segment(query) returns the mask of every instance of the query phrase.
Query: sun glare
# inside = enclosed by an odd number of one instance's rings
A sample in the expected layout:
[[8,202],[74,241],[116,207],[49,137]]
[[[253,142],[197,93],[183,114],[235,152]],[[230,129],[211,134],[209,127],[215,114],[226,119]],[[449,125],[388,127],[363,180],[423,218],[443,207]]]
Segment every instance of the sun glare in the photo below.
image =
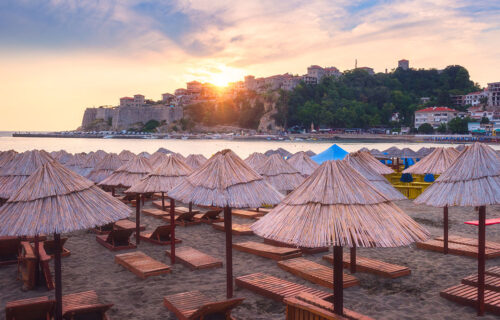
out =
[[217,66],[203,70],[198,70],[199,73],[203,74],[202,81],[207,82],[219,87],[226,87],[229,83],[238,81],[242,81],[246,73],[244,70],[235,68],[229,67],[225,65],[217,65]]

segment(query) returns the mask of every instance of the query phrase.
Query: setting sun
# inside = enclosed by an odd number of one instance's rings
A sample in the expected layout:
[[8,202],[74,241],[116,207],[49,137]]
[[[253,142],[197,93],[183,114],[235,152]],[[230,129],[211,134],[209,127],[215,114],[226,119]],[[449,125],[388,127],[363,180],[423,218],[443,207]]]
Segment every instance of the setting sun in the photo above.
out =
[[207,67],[197,71],[196,73],[200,81],[210,83],[219,87],[226,87],[229,83],[239,81],[243,79],[246,74],[245,70],[236,68],[229,67],[225,65],[221,64],[214,65],[216,66]]

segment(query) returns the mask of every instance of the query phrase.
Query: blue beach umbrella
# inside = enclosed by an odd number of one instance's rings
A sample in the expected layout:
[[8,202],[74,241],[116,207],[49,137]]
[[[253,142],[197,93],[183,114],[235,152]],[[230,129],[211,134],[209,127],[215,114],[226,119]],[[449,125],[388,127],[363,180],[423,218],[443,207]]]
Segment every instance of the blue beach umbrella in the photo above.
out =
[[330,147],[324,151],[310,158],[319,164],[321,164],[326,161],[331,160],[342,160],[349,153],[337,145],[335,144]]

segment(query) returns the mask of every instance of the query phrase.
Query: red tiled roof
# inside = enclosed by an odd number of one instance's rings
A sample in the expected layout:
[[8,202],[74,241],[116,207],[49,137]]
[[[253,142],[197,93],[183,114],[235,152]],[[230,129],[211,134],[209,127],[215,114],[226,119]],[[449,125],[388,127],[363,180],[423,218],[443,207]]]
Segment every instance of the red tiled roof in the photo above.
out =
[[478,92],[473,92],[466,94],[469,95],[476,95],[481,94],[484,92],[482,91],[476,91]]
[[121,98],[119,99],[121,100],[123,99],[128,100],[135,100],[131,97],[123,97]]
[[430,107],[423,109],[415,111],[418,112],[434,112],[439,111],[439,112],[443,111],[452,112],[457,112],[459,111],[446,107]]

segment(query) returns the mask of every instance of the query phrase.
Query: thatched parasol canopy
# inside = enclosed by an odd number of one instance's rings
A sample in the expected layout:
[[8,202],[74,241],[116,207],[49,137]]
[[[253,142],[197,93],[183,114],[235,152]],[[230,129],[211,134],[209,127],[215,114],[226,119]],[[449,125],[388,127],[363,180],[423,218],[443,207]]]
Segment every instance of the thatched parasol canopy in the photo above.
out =
[[300,172],[304,177],[306,177],[312,174],[314,170],[316,170],[319,166],[316,162],[311,159],[306,153],[301,151],[302,152],[298,152],[288,159],[287,162]]
[[317,154],[311,150],[309,150],[305,152],[309,157],[311,157]]
[[462,151],[468,146],[464,144],[461,144],[457,146],[456,149],[461,152]]
[[461,152],[453,164],[430,186],[418,197],[413,201],[418,204],[425,204],[436,207],[453,206],[483,206],[487,205],[500,204],[500,163],[494,150],[490,147],[481,143],[474,143]]
[[292,156],[292,153],[280,147],[281,148],[279,148],[275,150],[269,150],[265,152],[265,156],[269,156],[268,157],[274,154],[278,154],[279,155],[283,158],[286,158]]
[[33,150],[31,151],[27,151],[16,155],[13,159],[0,169],[0,198],[7,199],[16,191],[17,191],[27,178],[37,170],[42,165],[53,160],[53,159],[45,150]]
[[351,153],[345,158],[347,162],[364,177],[372,183],[372,185],[388,199],[392,201],[407,199],[404,195],[393,187],[390,183],[382,174],[389,174],[393,172],[392,169],[384,165],[374,158],[370,153],[357,151],[359,152]]
[[421,158],[423,158],[431,153],[435,148],[431,148],[423,147],[416,152],[418,157]]
[[97,153],[89,153],[82,162],[81,167],[80,165],[81,171],[80,175],[85,176],[86,176],[95,168],[98,163],[102,160]]
[[202,166],[207,160],[203,155],[199,154],[190,154],[186,159],[185,163],[191,167],[192,169],[196,170]]
[[9,162],[14,159],[14,158],[17,154],[17,152],[13,150],[10,150],[6,151],[0,152],[0,168],[1,168],[7,164]]
[[402,151],[398,148],[394,146],[393,146],[381,152],[381,153],[386,155],[386,156],[394,158],[398,158],[401,157]]
[[293,190],[297,187],[304,181],[304,177],[300,173],[298,170],[293,167],[278,154],[273,154],[259,167],[256,170],[265,180],[267,182],[279,191],[285,193],[289,191]]
[[122,150],[119,154],[120,159],[123,161],[129,161],[137,157],[136,156],[136,155],[130,151],[128,150]]
[[255,170],[256,169],[260,166],[267,160],[267,156],[263,154],[258,152],[255,152],[250,155],[244,160],[249,166]]
[[100,189],[93,182],[78,175],[55,161],[50,161],[39,167],[8,200],[5,205],[0,208],[0,235],[17,236],[31,236],[54,233],[64,233],[86,229],[113,222],[128,217],[130,213],[129,207]]
[[372,156],[378,159],[390,159],[391,157],[382,153],[382,152],[377,149],[372,149],[369,151]]
[[401,151],[401,158],[413,159],[418,158],[418,154],[416,152],[409,148],[403,148]]
[[173,153],[173,152],[165,148],[161,147],[155,152],[158,153],[169,154]]
[[302,247],[344,246],[351,247],[384,247],[405,246],[417,241],[425,241],[430,234],[383,195],[345,160],[339,161],[326,161],[294,191],[290,194],[273,210],[250,227],[259,236]]
[[98,163],[97,163],[92,171],[88,174],[87,178],[96,183],[98,183],[102,181],[111,175],[116,170],[123,165],[123,162],[117,154],[113,153],[109,153]]
[[178,157],[183,161],[184,161],[185,163],[186,159],[182,154],[178,153],[172,153],[172,154],[177,156]]
[[105,151],[100,149],[95,152],[95,153],[98,158],[102,160],[108,153]]
[[143,157],[134,157],[134,158],[128,161],[120,167],[108,177],[99,183],[100,186],[113,187],[124,187],[128,188],[137,183],[141,179],[154,170],[147,159]]
[[87,154],[85,153],[76,153],[63,165],[67,168],[81,175],[83,175],[83,169],[82,167],[85,162],[87,158]]
[[147,152],[144,151],[140,153],[136,156],[147,158],[150,158],[151,156],[152,155]]
[[439,175],[445,172],[453,163],[457,158],[460,152],[453,148],[444,148],[440,147],[435,149],[428,155],[412,166],[404,170],[403,173],[418,174],[434,174]]
[[222,207],[228,206],[232,208],[260,207],[264,204],[278,204],[283,196],[271,186],[256,172],[251,168],[233,152],[230,150],[223,150],[211,157],[203,167],[189,176],[179,185],[169,192],[170,197],[185,203],[192,203],[196,205]]
[[165,158],[154,171],[143,178],[127,190],[124,192],[136,194],[163,192],[167,193],[176,186],[180,184],[188,175],[192,173],[192,168],[175,155],[170,156],[165,156]]

